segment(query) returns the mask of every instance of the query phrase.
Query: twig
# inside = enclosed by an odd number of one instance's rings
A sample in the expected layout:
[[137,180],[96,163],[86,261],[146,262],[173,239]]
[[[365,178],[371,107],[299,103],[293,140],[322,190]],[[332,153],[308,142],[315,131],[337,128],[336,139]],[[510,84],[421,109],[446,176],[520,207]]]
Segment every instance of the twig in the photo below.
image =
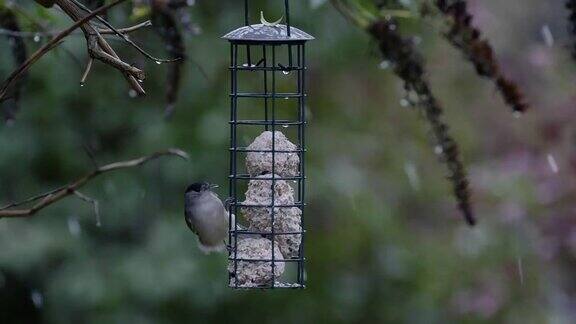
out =
[[[162,59],[154,57],[132,41],[126,36],[108,22],[103,18],[99,16],[94,17],[101,22],[117,35],[130,45],[133,47],[143,55],[151,60],[155,61],[157,63],[168,63],[175,62],[181,60],[181,58],[169,59]],[[82,10],[88,13],[92,11],[81,3],[75,0],[70,0],[75,4]]]
[[96,226],[99,227],[101,226],[101,219],[99,209],[99,202],[96,200],[85,195],[78,191],[74,191],[74,194],[80,199],[93,205],[94,212],[96,219]]
[[[18,32],[6,29],[0,29],[0,35],[4,35],[8,36],[25,38],[46,37],[52,37],[58,35],[62,31],[44,31],[40,32],[22,31]],[[142,28],[152,26],[152,22],[148,20],[139,24],[125,28],[116,29],[119,32],[125,34],[134,32]],[[103,35],[107,35],[116,34],[116,32],[110,29],[98,29],[98,32]],[[72,33],[75,35],[82,35],[82,33]]]
[[[84,33],[87,43],[88,52],[91,57],[113,67],[122,73],[132,89],[139,95],[146,95],[139,81],[145,79],[145,72],[121,60],[114,50],[103,37],[95,26],[88,21],[80,27]],[[84,12],[71,0],[56,0],[56,4],[74,21],[80,20],[86,16]]]
[[117,0],[97,9],[90,14],[77,21],[71,26],[56,36],[50,41],[44,45],[33,54],[7,78],[0,88],[0,102],[6,100],[6,93],[8,88],[39,59],[59,44],[61,40],[62,40],[72,32],[84,24],[95,16],[127,0]]
[[89,58],[84,74],[83,73],[80,83],[81,87],[82,86],[84,85],[89,74],[91,70],[94,59],[93,58]]
[[[185,159],[189,159],[188,155],[183,151],[178,149],[171,149],[164,151],[155,153],[135,159],[126,161],[112,163],[98,168],[75,181],[52,191],[29,198],[21,202],[11,204],[4,207],[0,208],[0,218],[5,218],[28,217],[68,196],[73,194],[78,196],[78,190],[94,178],[105,173],[128,168],[138,167],[148,162],[163,156],[175,156]],[[11,208],[33,202],[38,201],[35,205],[27,209],[11,209]]]

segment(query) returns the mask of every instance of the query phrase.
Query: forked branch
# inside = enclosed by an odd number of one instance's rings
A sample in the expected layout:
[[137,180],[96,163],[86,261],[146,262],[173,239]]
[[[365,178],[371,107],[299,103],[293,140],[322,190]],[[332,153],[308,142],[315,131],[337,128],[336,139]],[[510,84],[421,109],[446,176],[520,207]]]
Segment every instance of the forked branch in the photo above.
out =
[[[164,156],[172,156],[185,159],[189,159],[188,155],[183,151],[178,149],[169,149],[169,150],[158,152],[132,160],[117,162],[102,166],[97,168],[93,171],[74,181],[66,185],[50,191],[24,200],[16,203],[12,203],[0,208],[0,218],[7,218],[28,217],[34,215],[41,210],[57,202],[70,195],[75,195],[81,199],[91,202],[94,206],[97,214],[97,203],[92,199],[80,193],[78,190],[95,178],[103,174],[118,170],[138,167]],[[32,207],[28,208],[14,209],[18,207],[35,202]]]

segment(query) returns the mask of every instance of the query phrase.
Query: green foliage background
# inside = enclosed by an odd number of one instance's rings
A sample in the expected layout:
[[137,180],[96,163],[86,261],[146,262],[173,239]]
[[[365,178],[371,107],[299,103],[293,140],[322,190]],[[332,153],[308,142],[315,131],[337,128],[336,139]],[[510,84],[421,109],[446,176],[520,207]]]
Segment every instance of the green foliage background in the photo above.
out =
[[[82,147],[90,145],[99,164],[127,159],[171,147],[179,147],[191,154],[191,163],[170,159],[157,160],[141,168],[107,175],[89,184],[82,192],[100,201],[102,226],[98,228],[90,205],[70,197],[29,219],[0,219],[0,322],[97,323],[247,322],[470,323],[570,323],[576,314],[574,270],[576,246],[576,181],[574,63],[569,56],[564,9],[559,1],[469,1],[476,23],[493,43],[504,71],[521,85],[533,109],[527,115],[515,120],[496,93],[491,82],[477,78],[471,65],[441,37],[433,22],[416,19],[402,22],[401,29],[422,39],[419,48],[425,55],[433,88],[443,105],[469,171],[479,225],[468,229],[459,217],[442,164],[438,162],[422,118],[411,108],[401,107],[402,85],[390,70],[381,69],[378,52],[368,36],[344,20],[328,3],[302,1],[294,4],[293,23],[318,38],[308,47],[310,60],[308,154],[307,265],[308,289],[300,291],[234,291],[228,288],[225,255],[202,255],[183,220],[183,188],[201,178],[222,184],[220,195],[225,197],[228,166],[228,46],[219,36],[243,23],[239,1],[198,1],[189,11],[202,33],[186,37],[189,56],[184,83],[175,115],[168,122],[163,119],[165,66],[145,61],[119,41],[112,44],[124,57],[145,65],[147,98],[131,99],[122,75],[106,66],[96,64],[85,87],[78,86],[82,70],[63,50],[53,51],[32,68],[14,125],[0,127],[0,203],[6,203],[54,188],[89,171],[93,165]],[[152,31],[141,31],[131,37],[158,56],[164,52],[160,41]],[[13,67],[7,42],[0,44],[0,75],[5,76]],[[82,36],[73,36],[63,44],[84,62],[86,58]],[[270,19],[280,15],[280,1],[254,1],[254,8],[262,8]],[[129,25],[130,6],[125,5],[110,14],[117,26]],[[53,28],[68,26],[70,22],[56,11],[50,13]],[[543,25],[552,31],[556,41],[550,48],[542,40]],[[205,69],[209,78],[203,77],[193,60]],[[550,168],[551,158],[558,164],[558,174]],[[22,3],[32,13],[40,8]],[[30,41],[29,50],[40,46]]]

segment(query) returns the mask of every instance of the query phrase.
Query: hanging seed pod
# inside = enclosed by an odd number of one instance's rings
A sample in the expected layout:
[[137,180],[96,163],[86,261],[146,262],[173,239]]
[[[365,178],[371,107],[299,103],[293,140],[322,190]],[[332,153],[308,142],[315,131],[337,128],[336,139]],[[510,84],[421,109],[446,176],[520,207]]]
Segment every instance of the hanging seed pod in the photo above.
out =
[[[2,108],[5,120],[9,121],[13,120],[18,109],[21,90],[25,83],[25,75],[19,79],[11,89],[9,89],[8,95],[9,99],[3,104]],[[27,50],[23,38],[9,35],[7,39],[13,58],[15,65],[19,66],[25,62],[27,58]],[[21,31],[17,20],[12,11],[4,8],[0,8],[0,27],[12,31],[17,32]]]
[[186,5],[186,1],[166,1],[154,0],[152,3],[152,20],[154,29],[163,40],[166,50],[172,58],[182,58],[182,59],[169,65],[166,86],[166,97],[167,105],[165,109],[165,115],[168,117],[172,115],[174,110],[182,80],[186,51],[183,37],[177,22],[177,10],[182,6]]
[[418,97],[418,106],[423,112],[439,149],[438,151],[447,167],[449,172],[448,178],[452,184],[454,194],[458,202],[459,207],[467,223],[471,225],[475,224],[475,219],[472,212],[467,178],[464,166],[460,160],[460,156],[457,144],[448,131],[448,126],[442,120],[442,108],[435,98],[425,77],[425,72],[422,58],[415,49],[411,41],[403,38],[396,28],[390,28],[391,20],[380,20],[375,22],[367,29],[378,44],[383,57],[394,64],[394,71],[405,83],[405,87],[414,91]]
[[455,47],[459,49],[474,66],[478,75],[488,78],[494,83],[504,99],[507,105],[512,108],[513,112],[517,112],[521,113],[527,110],[528,106],[524,101],[523,95],[521,94],[517,85],[512,81],[506,78],[501,72],[492,47],[487,40],[482,39],[480,30],[472,25],[473,17],[468,11],[466,2],[462,0],[435,0],[436,6],[447,19],[446,22],[448,29],[444,34],[445,38]]
[[568,9],[569,13],[568,19],[569,25],[569,26],[568,30],[572,38],[572,46],[571,44],[572,55],[573,59],[576,59],[576,0],[567,0],[566,3],[566,8]]
[[46,8],[50,8],[55,4],[55,0],[35,0],[35,2],[45,7]]

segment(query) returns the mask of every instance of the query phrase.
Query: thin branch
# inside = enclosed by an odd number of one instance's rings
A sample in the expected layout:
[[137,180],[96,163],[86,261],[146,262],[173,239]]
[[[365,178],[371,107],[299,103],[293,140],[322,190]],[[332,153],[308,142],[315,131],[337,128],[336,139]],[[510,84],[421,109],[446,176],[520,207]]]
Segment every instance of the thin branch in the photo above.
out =
[[[108,22],[103,18],[99,16],[94,17],[101,22],[126,42],[133,47],[143,55],[148,58],[158,63],[169,63],[178,61],[183,58],[167,59],[163,59],[157,58],[153,56],[147,52],[138,45],[132,41],[126,36]],[[81,9],[87,13],[92,11],[77,0],[70,0],[75,4]]]
[[96,226],[99,227],[101,226],[101,220],[99,208],[99,202],[95,199],[89,197],[85,195],[78,191],[74,191],[74,194],[80,199],[88,203],[92,204],[94,211],[94,212],[96,219]]
[[[80,27],[84,33],[87,43],[88,52],[91,57],[113,67],[122,73],[132,89],[138,95],[146,95],[139,81],[145,79],[145,72],[121,60],[114,50],[103,37],[92,23],[89,21]],[[70,0],[56,0],[56,4],[74,21],[82,20],[86,15],[75,3]]]
[[[98,176],[112,171],[131,168],[138,167],[148,162],[164,156],[175,156],[185,159],[189,159],[188,155],[183,151],[178,149],[169,149],[169,150],[158,152],[132,160],[117,162],[100,167],[80,178],[64,186],[46,193],[38,195],[20,202],[11,204],[4,207],[0,208],[0,218],[6,218],[27,217],[32,216],[41,210],[55,203],[72,194],[81,197],[78,193],[79,189]],[[36,201],[38,201],[35,205],[27,209],[12,209],[12,208]]]
[[[18,32],[6,29],[0,28],[0,35],[4,35],[8,36],[24,38],[50,37],[53,37],[62,32],[60,31],[44,31],[40,32],[24,31],[20,31]],[[150,20],[148,20],[143,22],[136,25],[124,28],[117,29],[118,32],[125,34],[134,32],[145,27],[153,26]],[[97,29],[99,33],[103,35],[108,35],[115,34],[117,33],[113,30],[105,28]],[[75,35],[82,35],[82,33],[72,33]]]
[[89,74],[91,70],[94,59],[90,57],[87,64],[86,68],[83,74],[81,79],[80,84],[82,86],[84,85]]
[[9,87],[24,73],[29,70],[32,65],[53,48],[57,46],[62,40],[75,30],[87,22],[95,16],[127,0],[117,0],[97,9],[90,14],[77,21],[71,26],[56,36],[49,42],[44,45],[33,54],[7,78],[0,88],[0,102],[6,100],[6,94]]

